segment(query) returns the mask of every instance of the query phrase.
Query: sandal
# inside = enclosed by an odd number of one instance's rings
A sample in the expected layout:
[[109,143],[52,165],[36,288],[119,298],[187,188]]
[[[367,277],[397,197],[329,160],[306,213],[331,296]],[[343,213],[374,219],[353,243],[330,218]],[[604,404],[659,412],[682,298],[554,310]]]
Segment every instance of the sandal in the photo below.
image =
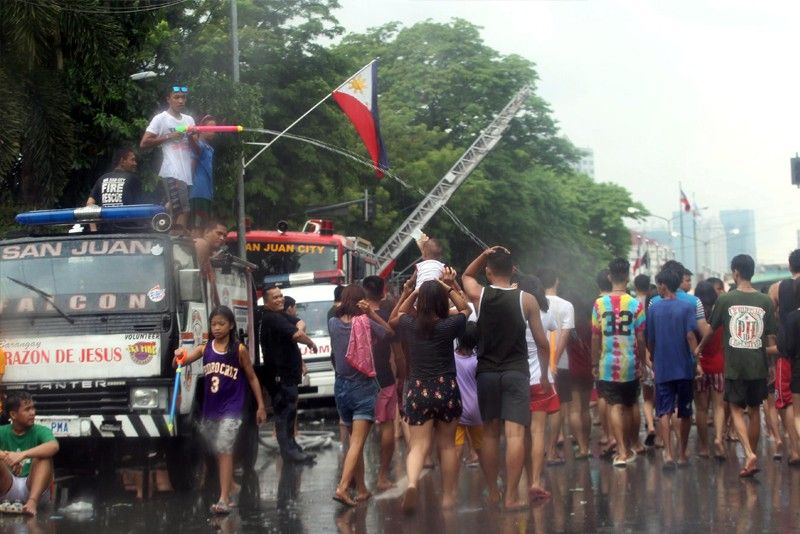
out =
[[210,513],[217,515],[227,515],[231,513],[229,505],[221,501],[220,501],[210,506]]
[[655,443],[656,436],[656,432],[649,432],[645,440],[644,445],[647,447],[653,447]]
[[627,461],[618,456],[616,456],[613,460],[613,466],[623,468],[627,467]]
[[551,498],[551,493],[548,491],[541,488],[533,488],[529,490],[529,495],[532,500],[547,499]]
[[332,499],[344,505],[349,507],[353,507],[357,505],[357,501],[353,500],[346,492],[343,494],[334,493]]

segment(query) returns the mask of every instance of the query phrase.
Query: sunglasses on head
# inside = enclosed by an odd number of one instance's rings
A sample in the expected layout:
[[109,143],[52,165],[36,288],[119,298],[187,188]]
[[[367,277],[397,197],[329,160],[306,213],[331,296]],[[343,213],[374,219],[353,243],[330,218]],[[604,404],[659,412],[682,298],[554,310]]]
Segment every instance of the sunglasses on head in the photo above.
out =
[[172,88],[172,92],[175,93],[188,93],[188,87],[184,86],[173,86]]

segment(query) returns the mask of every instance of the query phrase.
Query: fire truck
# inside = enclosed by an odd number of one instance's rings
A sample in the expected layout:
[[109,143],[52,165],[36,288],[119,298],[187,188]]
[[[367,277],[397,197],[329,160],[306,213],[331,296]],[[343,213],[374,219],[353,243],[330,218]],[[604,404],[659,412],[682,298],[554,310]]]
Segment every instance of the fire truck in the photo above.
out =
[[[85,464],[87,458],[113,467],[126,457],[138,458],[152,451],[165,455],[173,484],[178,487],[190,486],[197,474],[198,444],[195,434],[202,392],[202,361],[196,361],[182,373],[174,427],[169,431],[169,415],[175,372],[171,364],[177,347],[191,348],[207,340],[209,310],[220,303],[233,309],[241,336],[251,348],[254,335],[252,265],[228,254],[211,259],[205,266],[199,265],[192,239],[167,235],[170,219],[161,206],[148,206],[96,207],[22,213],[16,220],[31,229],[25,236],[0,241],[0,346],[7,365],[1,386],[5,393],[20,389],[31,393],[37,408],[37,423],[47,426],[61,442],[60,462]],[[247,418],[240,445],[253,460],[258,443],[254,416]],[[91,222],[106,228],[98,233],[74,233],[56,231],[49,226]]]
[[[292,297],[297,301],[297,312],[307,325],[306,333],[315,341],[319,352],[313,354],[304,344],[299,346],[307,371],[300,389],[302,399],[333,397],[334,373],[331,361],[331,347],[327,324],[327,313],[333,305],[333,293],[337,284],[349,284],[376,273],[379,263],[371,243],[359,237],[349,237],[334,233],[333,220],[312,219],[305,223],[302,231],[289,231],[286,223],[280,222],[276,231],[254,230],[246,232],[247,261],[255,265],[254,280],[261,288],[273,285],[281,287],[284,295]],[[236,233],[228,235],[228,242],[232,245],[236,243]]]

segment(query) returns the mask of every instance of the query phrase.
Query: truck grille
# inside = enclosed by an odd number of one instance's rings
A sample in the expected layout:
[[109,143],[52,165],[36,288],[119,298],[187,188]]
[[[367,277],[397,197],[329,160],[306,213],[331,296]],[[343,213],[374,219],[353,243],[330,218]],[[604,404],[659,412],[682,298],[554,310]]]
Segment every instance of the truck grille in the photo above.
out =
[[146,315],[131,314],[127,315],[95,316],[82,317],[77,315],[73,316],[74,325],[60,317],[41,317],[26,319],[5,319],[0,322],[4,335],[11,337],[22,337],[26,335],[49,336],[74,335],[99,335],[134,332],[151,333],[158,333],[166,331],[169,327],[169,314],[165,319],[162,315],[150,314]]
[[303,360],[306,366],[309,373],[322,372],[329,372],[334,370],[332,366],[329,358],[325,358],[318,360]]
[[101,389],[85,390],[28,390],[34,399],[37,415],[58,415],[62,414],[79,415],[87,415],[111,413],[126,413],[129,408],[129,390],[126,386]]

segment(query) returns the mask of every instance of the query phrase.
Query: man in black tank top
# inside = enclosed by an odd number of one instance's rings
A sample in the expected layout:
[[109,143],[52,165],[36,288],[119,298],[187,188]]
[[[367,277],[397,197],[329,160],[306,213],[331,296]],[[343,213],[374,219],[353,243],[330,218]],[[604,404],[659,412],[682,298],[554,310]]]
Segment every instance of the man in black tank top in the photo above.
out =
[[800,437],[795,423],[795,413],[794,402],[800,403],[800,361],[796,360],[792,361],[786,346],[786,340],[789,314],[799,308],[795,298],[796,287],[800,278],[800,249],[796,249],[789,256],[789,266],[792,278],[774,283],[770,288],[768,293],[776,309],[778,329],[777,345],[769,348],[767,352],[774,364],[775,381],[774,386],[774,403],[787,434],[788,439],[789,465],[800,465]]
[[[506,441],[506,492],[503,505],[507,510],[521,509],[528,506],[528,498],[519,496],[518,488],[525,458],[524,434],[531,421],[528,356],[525,328],[530,328],[540,354],[549,354],[549,344],[541,322],[539,306],[533,296],[512,286],[511,279],[514,269],[510,252],[503,247],[495,246],[485,251],[468,266],[462,277],[465,292],[474,305],[478,316],[477,324],[479,337],[477,375],[478,402],[484,426],[482,450],[490,502],[499,503],[500,495],[497,483],[501,421],[505,423],[504,430]],[[478,273],[483,269],[490,286],[484,287],[476,280]],[[547,391],[551,387],[544,375],[542,385]]]

